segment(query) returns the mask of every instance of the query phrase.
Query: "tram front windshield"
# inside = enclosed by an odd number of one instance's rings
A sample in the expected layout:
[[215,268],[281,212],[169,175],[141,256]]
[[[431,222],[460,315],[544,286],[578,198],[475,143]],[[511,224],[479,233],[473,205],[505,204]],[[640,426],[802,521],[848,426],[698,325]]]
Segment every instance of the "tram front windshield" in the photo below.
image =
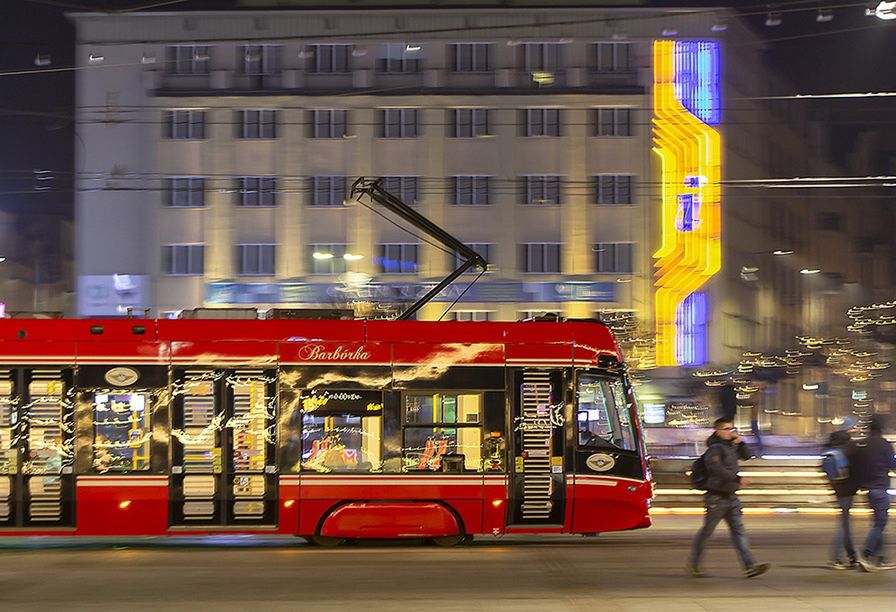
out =
[[629,402],[624,383],[621,377],[590,375],[583,375],[578,378],[577,389],[577,437],[580,446],[628,450],[637,450],[637,445],[632,420],[632,407]]

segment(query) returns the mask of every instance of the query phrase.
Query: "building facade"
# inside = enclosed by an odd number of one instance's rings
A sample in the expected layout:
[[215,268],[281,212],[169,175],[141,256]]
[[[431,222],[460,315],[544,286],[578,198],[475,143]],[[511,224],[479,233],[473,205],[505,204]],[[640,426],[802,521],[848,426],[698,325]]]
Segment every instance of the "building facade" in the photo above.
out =
[[[804,267],[820,268],[839,284],[849,279],[844,265],[853,249],[844,226],[832,230],[847,256],[815,242],[803,220],[812,216],[813,199],[746,188],[756,178],[824,172],[823,154],[806,138],[809,122],[797,113],[784,118],[759,98],[773,93],[756,34],[722,11],[627,8],[452,8],[448,5],[375,11],[353,8],[357,3],[330,3],[328,9],[126,14],[72,14],[78,30],[77,129],[84,146],[77,151],[76,266],[79,316],[120,316],[147,307],[160,316],[193,307],[354,307],[359,315],[376,316],[402,309],[456,267],[456,256],[413,229],[384,220],[375,206],[350,198],[351,182],[358,177],[383,177],[386,188],[483,255],[490,265],[480,279],[469,273],[419,313],[423,319],[508,320],[548,311],[579,318],[602,313],[632,336],[639,366],[656,368],[656,380],[707,364],[737,364],[749,350],[771,351],[821,321],[822,307],[803,299]],[[662,135],[662,62],[656,60],[664,46],[700,44],[715,50],[678,69],[716,91],[705,102],[714,121],[691,112],[708,129],[699,139],[715,139],[716,170],[696,173],[684,167],[682,194],[667,192],[680,177],[670,175],[667,152],[679,145]],[[696,248],[712,250],[697,276],[682,285],[666,264],[691,257],[685,249],[677,259],[664,240],[664,223],[684,232],[709,232]],[[673,338],[687,324],[688,352],[663,347],[663,337]],[[672,108],[682,106],[677,82],[665,82]],[[663,283],[675,277],[676,299],[663,298]],[[694,396],[692,388],[671,392]]]

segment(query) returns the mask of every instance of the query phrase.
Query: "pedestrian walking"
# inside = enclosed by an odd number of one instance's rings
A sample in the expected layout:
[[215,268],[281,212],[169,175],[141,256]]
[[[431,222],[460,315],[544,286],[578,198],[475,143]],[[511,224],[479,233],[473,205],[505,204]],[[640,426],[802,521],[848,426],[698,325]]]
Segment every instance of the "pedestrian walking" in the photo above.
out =
[[702,457],[706,474],[704,502],[705,510],[703,526],[696,535],[688,563],[688,570],[691,576],[700,577],[705,575],[700,565],[706,543],[720,522],[724,519],[728,525],[732,540],[744,567],[744,575],[749,578],[761,575],[769,569],[769,564],[756,562],[750,550],[743,521],[742,505],[736,493],[738,489],[749,484],[749,480],[738,475],[739,460],[751,458],[750,450],[742,440],[732,420],[723,417],[714,421],[714,431],[707,441],[707,449]]
[[829,567],[836,570],[854,569],[859,567],[858,558],[851,535],[850,513],[858,487],[855,466],[858,448],[852,437],[855,433],[856,420],[851,417],[845,417],[837,430],[831,433],[822,455],[822,468],[833,490],[840,513],[838,517],[830,550]]
[[893,445],[882,436],[886,421],[883,414],[875,414],[870,419],[868,436],[859,446],[859,451],[856,456],[859,486],[868,490],[868,501],[873,513],[873,523],[865,541],[862,555],[858,559],[863,570],[871,572],[887,569],[896,569],[896,565],[887,563],[884,554],[884,532],[887,524],[890,501],[888,490],[890,486],[889,472],[896,469],[896,462]]

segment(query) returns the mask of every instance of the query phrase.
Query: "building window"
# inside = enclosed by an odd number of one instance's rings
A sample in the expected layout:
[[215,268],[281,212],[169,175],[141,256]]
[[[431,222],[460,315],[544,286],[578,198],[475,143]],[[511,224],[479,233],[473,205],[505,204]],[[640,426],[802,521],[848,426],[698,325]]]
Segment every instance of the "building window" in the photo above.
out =
[[490,177],[486,176],[455,176],[453,179],[453,188],[454,192],[453,203],[456,205],[471,206],[484,205],[489,205],[489,185]]
[[274,275],[275,271],[275,244],[239,244],[237,248],[238,274],[243,275]]
[[[487,262],[487,271],[494,271],[496,268],[491,259],[492,243],[467,243],[465,245],[480,255]],[[456,269],[460,267],[466,260],[456,253],[454,255],[454,268]],[[467,270],[466,273],[474,273],[478,274],[479,270],[474,267]]]
[[281,69],[281,61],[282,45],[272,45],[265,44],[261,45],[246,45],[240,46],[240,52],[242,71],[244,75],[275,75],[280,73]]
[[172,244],[163,246],[163,255],[162,268],[163,274],[170,275],[202,275],[204,272],[204,244]]
[[522,45],[524,65],[526,73],[537,72],[556,72],[560,65],[561,44],[557,43],[526,43]]
[[210,56],[209,55],[209,47],[205,45],[175,45],[167,47],[167,73],[175,75],[203,75],[209,73]]
[[173,207],[204,207],[204,178],[200,177],[171,177],[167,179],[167,192],[166,205]]
[[527,176],[525,179],[525,204],[530,205],[559,205],[561,202],[561,177],[557,176]]
[[488,72],[490,69],[490,63],[491,43],[458,43],[452,45],[455,72]]
[[626,108],[601,108],[596,110],[596,130],[595,132],[597,136],[631,136],[631,126],[630,109]]
[[404,203],[410,206],[417,206],[417,191],[418,177],[414,176],[392,176],[382,178],[382,185],[383,189],[395,196]]
[[633,243],[596,243],[593,248],[596,258],[596,273],[614,273],[631,274],[633,270]]
[[595,176],[596,203],[604,205],[627,205],[632,204],[632,175],[612,175],[608,174]]
[[418,136],[417,109],[409,108],[387,108],[379,110],[380,116],[380,124],[382,137],[389,138],[412,138]]
[[379,268],[379,272],[385,274],[410,274],[417,273],[419,264],[419,246],[415,243],[387,243],[380,245]]
[[346,177],[342,176],[314,176],[312,179],[312,197],[311,206],[318,207],[342,207],[346,198]]
[[201,110],[187,109],[173,110],[167,112],[166,124],[168,129],[166,130],[168,138],[181,140],[204,139],[204,129],[205,111]]
[[633,44],[621,42],[602,42],[594,44],[594,54],[596,70],[599,72],[628,72],[632,71]]
[[526,110],[526,136],[530,137],[539,136],[546,136],[557,137],[561,135],[560,124],[560,109],[546,108],[534,108]]
[[311,272],[314,274],[340,274],[346,272],[346,260],[344,257],[347,251],[347,244],[327,244],[317,243],[308,245],[308,253],[312,266]]
[[312,138],[341,138],[345,136],[347,132],[347,111],[339,109],[317,109],[312,111]]
[[404,414],[402,440],[402,455],[405,471],[478,471],[482,469],[482,397],[480,393],[456,391],[409,393],[404,396]]
[[308,68],[309,72],[321,74],[342,73],[346,73],[350,71],[350,58],[352,53],[353,45],[347,44],[315,44],[307,46],[311,54]]
[[484,322],[491,321],[495,315],[495,311],[479,310],[452,310],[448,315],[447,320],[470,322]]
[[454,129],[454,136],[458,138],[469,138],[490,135],[489,128],[488,109],[482,108],[461,108],[452,110]]
[[381,49],[381,56],[379,60],[378,67],[380,72],[389,73],[416,73],[421,71],[422,67],[423,53],[423,49],[421,43],[387,43]]
[[277,187],[277,177],[240,177],[238,180],[239,192],[238,205],[250,207],[268,207],[276,205]]
[[277,111],[270,109],[248,109],[237,111],[238,131],[238,137],[245,139],[271,139],[276,138]]
[[561,264],[561,243],[524,243],[521,249],[521,263],[520,267],[521,271],[528,273],[559,273],[562,271]]

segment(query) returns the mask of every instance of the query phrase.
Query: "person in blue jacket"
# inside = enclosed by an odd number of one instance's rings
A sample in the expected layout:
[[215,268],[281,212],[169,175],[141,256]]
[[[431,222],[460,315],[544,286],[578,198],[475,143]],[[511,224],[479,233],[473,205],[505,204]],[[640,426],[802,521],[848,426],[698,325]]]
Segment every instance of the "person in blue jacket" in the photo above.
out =
[[888,520],[890,501],[888,490],[890,486],[889,472],[896,469],[896,458],[893,445],[883,437],[885,418],[883,414],[875,414],[870,419],[868,436],[859,446],[859,451],[856,455],[856,469],[859,486],[868,490],[868,501],[873,513],[873,523],[865,541],[863,553],[858,560],[863,570],[871,572],[887,569],[896,569],[896,565],[888,563],[884,555],[884,533]]

